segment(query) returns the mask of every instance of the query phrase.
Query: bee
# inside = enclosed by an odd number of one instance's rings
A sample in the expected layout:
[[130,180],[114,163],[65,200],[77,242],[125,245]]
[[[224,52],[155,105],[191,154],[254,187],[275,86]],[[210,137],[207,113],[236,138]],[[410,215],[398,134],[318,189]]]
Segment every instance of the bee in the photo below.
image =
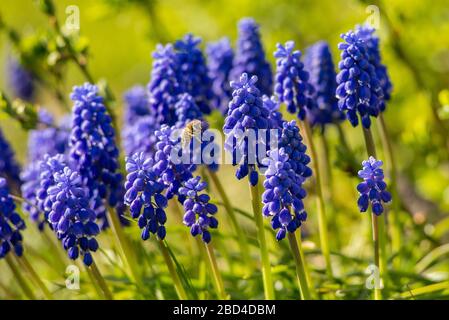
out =
[[189,147],[191,141],[194,139],[201,143],[201,136],[202,132],[203,132],[209,128],[209,124],[205,121],[196,119],[189,122],[186,125],[182,132],[181,139],[182,148],[185,148]]

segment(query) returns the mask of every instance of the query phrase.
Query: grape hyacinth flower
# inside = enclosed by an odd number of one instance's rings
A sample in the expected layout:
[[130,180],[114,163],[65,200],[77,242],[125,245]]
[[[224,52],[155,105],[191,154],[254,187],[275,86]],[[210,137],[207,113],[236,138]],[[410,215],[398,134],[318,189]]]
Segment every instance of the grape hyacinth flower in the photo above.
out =
[[269,114],[270,128],[275,129],[281,129],[283,125],[284,121],[282,113],[280,111],[280,105],[279,101],[277,101],[276,97],[272,96],[271,98],[265,95],[263,97],[263,102],[264,106],[269,112]]
[[183,184],[186,181],[192,178],[192,173],[196,168],[196,166],[191,164],[185,164],[179,159],[181,161],[175,163],[171,158],[172,154],[182,155],[182,149],[180,139],[176,137],[173,137],[173,128],[166,125],[163,125],[160,130],[156,131],[156,134],[158,141],[156,145],[155,162],[153,169],[157,176],[161,177],[161,181],[166,185],[166,195],[167,199],[171,199],[176,195],[180,203],[184,202],[185,197],[179,194],[179,189]]
[[364,181],[358,184],[357,189],[359,193],[358,205],[360,212],[365,212],[368,210],[369,204],[371,204],[372,210],[375,215],[378,216],[382,214],[384,210],[383,204],[389,203],[392,199],[391,194],[386,190],[387,186],[384,180],[384,176],[383,169],[381,169],[383,162],[374,158],[370,155],[369,159],[362,162],[363,169],[358,172],[358,176],[364,180]]
[[103,229],[107,227],[106,211],[108,205],[112,207],[117,206],[123,196],[122,181],[122,177],[118,170],[118,159],[119,153],[115,139],[115,133],[112,124],[112,120],[103,103],[103,98],[99,95],[97,86],[87,83],[81,86],[75,86],[70,98],[74,101],[72,127],[69,144],[70,148],[70,157],[74,165],[74,169],[81,175],[83,182],[89,190],[89,197]]
[[153,155],[155,151],[155,147],[157,140],[155,133],[159,126],[155,118],[151,115],[147,115],[136,119],[132,124],[124,127],[122,131],[122,144],[126,155],[129,156],[136,153],[142,152],[146,155],[149,156]]
[[337,76],[337,84],[336,95],[340,102],[338,102],[340,110],[345,112],[348,119],[354,127],[358,125],[360,116],[362,124],[364,128],[370,128],[371,124],[370,117],[378,117],[383,99],[383,91],[376,73],[375,66],[370,62],[368,50],[365,40],[356,32],[350,31],[340,36],[345,42],[340,43],[338,47],[341,51],[341,60],[338,65],[340,70]]
[[258,155],[258,139],[250,139],[244,137],[246,130],[254,130],[256,137],[260,129],[269,129],[269,111],[263,106],[263,102],[260,91],[255,86],[258,80],[256,76],[248,77],[248,73],[241,74],[240,81],[231,81],[231,87],[234,89],[233,94],[233,98],[230,102],[228,112],[223,129],[226,135],[225,149],[233,153],[233,165],[239,163],[239,167],[236,173],[236,178],[241,179],[249,175],[251,185],[255,186],[258,181],[258,176],[255,165],[263,159],[251,159]]
[[214,108],[220,110],[223,115],[227,114],[228,104],[232,97],[232,90],[229,84],[230,81],[229,76],[233,65],[234,53],[232,49],[228,38],[222,38],[221,40],[209,43],[206,50],[207,56],[208,75],[212,81],[212,90],[214,94],[214,97],[212,101]]
[[203,242],[208,243],[211,241],[211,235],[208,229],[210,228],[214,229],[218,227],[218,221],[214,216],[218,211],[217,206],[209,202],[210,200],[210,196],[201,192],[206,189],[207,183],[201,180],[199,176],[187,180],[179,190],[179,193],[185,197],[183,205],[185,213],[183,221],[186,226],[190,227],[190,231],[193,236],[201,235]]
[[26,227],[25,223],[17,212],[15,204],[9,193],[9,190],[6,179],[0,177],[0,259],[5,257],[12,249],[18,257],[23,255],[22,236],[21,232]]
[[316,108],[311,109],[307,109],[307,119],[313,127],[319,125],[323,130],[327,124],[334,123],[344,120],[345,116],[343,112],[338,109],[338,101],[335,96],[336,84],[336,74],[330,49],[328,43],[324,41],[319,41],[307,49],[304,58],[304,68],[309,74],[309,83],[313,86],[314,90],[312,97],[316,104]]
[[262,201],[264,204],[263,211],[264,217],[271,217],[271,224],[274,230],[278,230],[276,236],[278,241],[284,239],[288,231],[292,233],[296,231],[307,218],[307,214],[304,210],[303,200],[306,195],[306,191],[302,186],[305,180],[312,175],[312,171],[308,166],[311,158],[305,154],[306,147],[302,142],[302,138],[296,125],[295,121],[283,123],[279,144],[279,149],[269,150],[269,156],[266,160],[268,163],[268,168],[265,173],[266,179],[264,182],[265,191],[262,196]]
[[157,235],[158,239],[163,240],[166,235],[165,223],[167,219],[166,214],[164,210],[167,206],[167,198],[161,193],[165,190],[165,185],[153,169],[153,162],[152,158],[146,157],[144,153],[140,152],[126,158],[126,170],[128,173],[125,184],[126,193],[124,197],[125,204],[129,206],[132,218],[138,218],[138,227],[142,229],[141,238],[146,241],[152,234]]
[[183,128],[190,121],[197,119],[202,119],[203,115],[201,110],[196,103],[194,99],[191,95],[187,93],[182,93],[184,94],[179,95],[178,101],[175,106],[177,119],[176,127]]
[[149,105],[147,92],[144,87],[140,86],[134,86],[125,92],[123,98],[125,105],[124,118],[124,122],[126,126],[130,126],[141,117],[149,115],[151,110]]
[[6,178],[10,187],[17,187],[21,184],[20,175],[20,167],[16,161],[14,152],[0,129],[0,177]]
[[201,42],[201,38],[195,37],[191,34],[187,34],[180,40],[176,41],[175,45],[178,68],[178,81],[183,91],[189,93],[195,100],[202,113],[207,114],[211,113],[210,102],[213,97],[212,86],[212,82],[208,75],[208,71],[203,53],[198,47]]
[[178,94],[182,93],[180,85],[178,81],[178,72],[179,64],[172,45],[168,43],[166,46],[158,45],[152,55],[154,60],[153,61],[151,75],[151,79],[147,87],[148,93],[150,110],[154,115],[158,124],[161,125],[163,124],[174,125],[176,121],[175,108],[175,104],[177,101]]
[[21,99],[26,101],[30,101],[33,99],[35,92],[35,79],[34,75],[23,66],[20,62],[12,58],[8,60],[8,68],[9,84],[15,96]]
[[277,49],[274,54],[277,66],[275,80],[275,86],[274,90],[281,103],[285,103],[289,112],[292,113],[297,113],[300,120],[304,120],[306,116],[306,109],[313,111],[316,107],[311,96],[313,93],[313,87],[308,81],[309,75],[304,68],[304,64],[300,61],[301,53],[299,50],[294,50],[295,43],[292,41],[288,41],[283,45],[279,43],[277,45]]
[[94,262],[91,253],[97,251],[98,247],[98,243],[94,237],[100,232],[100,228],[96,223],[96,214],[89,206],[89,195],[83,183],[82,176],[77,172],[72,170],[66,165],[63,155],[57,155],[53,157],[46,156],[41,163],[41,174],[40,187],[37,193],[40,208],[45,212],[47,220],[53,230],[61,241],[70,259],[75,260],[82,256],[85,265],[89,266]]
[[384,95],[383,103],[380,105],[380,109],[382,112],[385,110],[385,106],[384,102],[390,100],[391,96],[391,92],[393,88],[386,66],[382,64],[379,45],[379,38],[375,33],[375,29],[367,25],[361,26],[356,26],[356,33],[364,40],[367,47],[367,51],[369,58],[370,63],[375,67],[375,71]]
[[256,76],[259,80],[259,88],[262,94],[272,95],[273,77],[270,65],[266,59],[259,31],[259,25],[251,18],[244,18],[239,21],[238,26],[239,31],[238,36],[237,46],[233,63],[233,67],[230,74],[230,80],[238,81],[242,73],[246,73],[250,76]]

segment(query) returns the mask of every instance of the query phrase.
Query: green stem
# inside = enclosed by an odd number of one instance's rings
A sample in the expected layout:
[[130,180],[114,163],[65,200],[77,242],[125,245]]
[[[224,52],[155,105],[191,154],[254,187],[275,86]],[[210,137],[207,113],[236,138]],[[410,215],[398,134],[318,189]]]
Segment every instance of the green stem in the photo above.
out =
[[95,262],[95,260],[88,269],[90,270],[93,277],[96,281],[102,292],[105,299],[108,300],[113,300],[113,296],[108,287],[105,280],[101,274]]
[[301,260],[303,261],[304,272],[306,277],[307,283],[311,296],[312,299],[316,296],[316,292],[315,292],[313,283],[312,279],[307,262],[305,258],[305,256],[304,252],[302,248],[302,239],[301,232],[298,232],[298,235],[294,238],[296,238],[297,246],[299,250]]
[[[375,265],[379,271],[379,275],[380,279],[384,278],[384,282],[385,288],[387,285],[387,270],[386,247],[386,237],[387,237],[385,229],[385,215],[378,217],[371,211],[372,230],[373,234],[374,258]],[[372,156],[377,159],[377,155],[374,140],[370,129],[362,128],[363,133],[365,141],[366,148],[368,156]],[[375,288],[375,299],[378,300],[382,299],[380,288]]]
[[184,288],[178,274],[177,274],[176,270],[165,243],[164,241],[158,240],[158,244],[166,264],[173,281],[175,289],[180,300],[187,300],[188,298]]
[[[324,193],[327,203],[334,204],[335,202],[333,198],[333,182],[332,169],[328,142],[324,132],[318,137],[320,137],[322,148],[322,159],[324,159],[323,172],[324,183],[323,184]],[[335,206],[330,205],[330,213],[329,217],[331,228],[330,228],[333,232],[335,246],[337,249],[341,248],[341,238],[339,234],[339,228],[337,216]]]
[[93,273],[90,268],[85,265],[81,262],[82,265],[84,266],[87,273],[89,277],[90,281],[96,292],[98,297],[101,297],[102,299],[106,299],[101,289],[98,284],[98,283],[93,275]]
[[264,287],[265,299],[268,300],[274,300],[275,298],[274,290],[271,272],[271,268],[266,240],[264,230],[262,213],[260,205],[260,198],[259,194],[258,185],[252,186],[249,184],[251,199],[252,206],[257,229],[258,240],[261,252],[262,268],[262,274]]
[[36,297],[32,290],[31,290],[21,272],[14,263],[12,259],[8,253],[5,258],[6,261],[13,274],[27,298],[31,300],[36,300]]
[[138,264],[137,263],[133,248],[130,245],[129,240],[124,233],[120,222],[118,216],[115,212],[110,212],[114,209],[108,207],[107,213],[107,217],[118,246],[128,271],[134,282],[139,286],[141,286],[140,275],[136,268]]
[[209,266],[212,272],[215,284],[216,284],[217,291],[217,295],[219,299],[225,300],[229,299],[225,291],[223,281],[219,270],[214,251],[212,244],[208,243],[210,244],[205,244],[206,249],[208,258]]
[[47,300],[53,300],[54,298],[52,294],[43,282],[32,266],[24,255],[20,257],[14,255],[19,264],[21,264],[24,268],[29,274],[34,282],[40,289],[44,295]]
[[253,266],[249,253],[250,253],[247,243],[246,236],[238,222],[237,218],[227,194],[217,175],[213,170],[209,170],[209,174],[221,198],[226,211],[230,219],[235,231],[242,256],[246,265],[250,268],[246,271],[250,273]]
[[321,249],[325,260],[326,268],[326,272],[329,278],[333,278],[333,274],[331,262],[330,251],[328,236],[328,226],[327,221],[323,194],[322,190],[320,170],[318,160],[316,149],[313,141],[312,132],[308,121],[300,121],[299,124],[301,129],[305,134],[307,145],[311,155],[314,174],[315,174],[315,184],[317,200],[318,216],[318,222],[320,241]]
[[42,236],[45,240],[46,244],[50,245],[50,250],[55,258],[56,264],[58,265],[57,267],[61,272],[62,273],[64,272],[67,264],[66,261],[67,261],[67,257],[64,252],[62,246],[57,245],[60,243],[55,243],[54,239],[57,239],[49,235],[50,228],[45,227],[43,231],[42,233],[41,231]]
[[[397,168],[395,158],[391,141],[387,127],[382,112],[379,116],[379,120],[381,137],[384,148],[385,153],[389,163],[390,187],[391,192],[392,190],[393,205],[394,209],[393,212],[389,211],[390,225],[391,243],[393,252],[396,253],[400,252],[402,244],[402,227],[400,219],[400,199],[398,190],[397,177]],[[400,261],[400,255],[398,254],[394,260],[395,265],[399,267]]]
[[300,290],[301,296],[303,300],[310,300],[311,298],[310,292],[306,275],[304,264],[296,238],[295,233],[288,232],[288,237],[290,245],[294,258],[296,266],[296,271],[298,283]]

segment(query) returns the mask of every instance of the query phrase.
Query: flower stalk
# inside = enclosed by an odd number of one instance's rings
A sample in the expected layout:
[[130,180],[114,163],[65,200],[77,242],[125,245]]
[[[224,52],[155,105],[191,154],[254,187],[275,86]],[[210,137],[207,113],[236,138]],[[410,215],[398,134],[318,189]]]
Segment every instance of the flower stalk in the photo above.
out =
[[187,300],[188,298],[186,293],[179,276],[177,272],[176,271],[174,264],[171,258],[168,250],[167,245],[164,241],[160,240],[157,241],[170,275],[173,281],[175,289],[180,300]]
[[208,263],[213,275],[214,280],[216,289],[217,289],[217,295],[219,299],[225,300],[229,299],[225,291],[222,277],[221,276],[216,259],[213,247],[211,243],[208,244],[205,244],[208,259]]
[[252,207],[256,224],[257,232],[258,239],[261,252],[262,268],[262,273],[264,288],[265,300],[274,300],[275,298],[274,290],[271,272],[271,268],[265,234],[263,223],[262,211],[260,206],[261,200],[260,202],[259,184],[253,186],[249,183],[251,198]]
[[246,265],[251,269],[247,271],[250,272],[253,266],[250,258],[249,251],[250,253],[247,243],[246,237],[242,229],[237,220],[235,213],[228,196],[216,173],[212,170],[208,170],[209,175],[217,190],[222,200],[225,209],[230,219],[238,240],[238,244],[240,248],[241,253]]
[[33,281],[42,292],[47,300],[53,300],[54,298],[52,294],[37,273],[29,262],[27,258],[23,255],[20,257],[14,255],[16,259],[17,262],[25,269],[32,279]]
[[94,278],[101,290],[104,298],[106,300],[112,300],[114,299],[112,294],[109,289],[104,278],[100,272],[95,262],[96,261],[93,261],[90,267],[86,267],[89,273],[90,271],[93,278]]
[[288,235],[288,239],[290,244],[290,247],[294,257],[296,268],[297,279],[300,291],[301,297],[304,300],[310,300],[311,296],[308,284],[305,268],[304,262],[302,258],[296,237],[295,233],[290,233],[289,231]]
[[18,282],[22,290],[28,299],[32,300],[36,300],[36,297],[34,293],[29,286],[27,282],[23,276],[20,270],[18,269],[10,255],[6,255],[5,259],[14,276]]
[[300,128],[304,133],[308,148],[309,148],[312,160],[313,167],[313,171],[315,174],[315,187],[317,199],[318,217],[318,223],[320,240],[321,250],[325,260],[326,268],[326,272],[329,278],[333,278],[333,272],[331,263],[330,250],[328,236],[328,230],[324,200],[321,182],[321,177],[317,154],[315,146],[313,141],[312,132],[310,125],[307,121],[299,121]]
[[[379,278],[384,280],[384,286],[387,278],[386,242],[385,219],[385,215],[378,216],[371,212],[372,232],[373,241],[374,257],[374,261],[375,265],[379,271]],[[375,145],[371,130],[366,128],[362,128],[363,132],[365,141],[366,148],[368,155],[377,158]],[[374,296],[375,300],[382,300],[381,288],[376,287],[374,291]]]
[[[394,210],[389,215],[390,223],[391,227],[390,229],[392,250],[395,254],[401,251],[402,239],[402,227],[400,219],[400,199],[398,194],[397,173],[397,167],[390,137],[386,123],[382,113],[380,113],[379,118],[379,129],[384,151],[389,163],[390,189],[391,187],[392,196],[395,200],[393,206]],[[396,255],[398,256],[394,259],[396,265],[399,265],[400,261],[400,255]]]

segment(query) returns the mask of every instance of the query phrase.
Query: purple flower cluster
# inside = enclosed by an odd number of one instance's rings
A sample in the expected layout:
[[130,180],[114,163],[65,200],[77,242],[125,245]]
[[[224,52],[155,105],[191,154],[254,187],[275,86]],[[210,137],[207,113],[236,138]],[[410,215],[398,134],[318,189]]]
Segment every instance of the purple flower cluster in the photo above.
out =
[[233,65],[234,53],[232,49],[228,38],[224,38],[216,42],[209,43],[206,50],[207,54],[207,59],[208,73],[211,80],[212,78],[212,89],[214,96],[212,103],[215,108],[220,110],[222,114],[226,114],[227,112],[229,102],[232,97],[232,90],[229,84],[230,81],[229,76]]
[[[156,131],[156,135],[158,139],[156,146],[156,152],[154,158],[155,162],[153,169],[157,176],[160,176],[167,189],[166,194],[167,199],[172,199],[176,194],[180,203],[183,203],[185,197],[179,194],[179,189],[184,182],[192,178],[192,173],[196,167],[195,165],[185,164],[182,161],[182,150],[179,139],[173,136],[173,128],[163,125],[160,130]],[[178,155],[179,159],[173,159],[171,155]]]
[[178,79],[178,67],[179,63],[177,57],[171,44],[165,45],[167,46],[158,45],[152,55],[154,59],[151,74],[151,79],[147,87],[148,90],[149,104],[151,112],[155,117],[158,124],[174,125],[176,121],[175,104],[177,101],[178,94],[182,93],[182,91]]
[[12,58],[8,60],[8,68],[7,68],[9,79],[9,84],[15,96],[21,99],[26,101],[30,101],[33,99],[35,92],[35,77],[30,71],[26,70],[20,62]]
[[201,235],[204,242],[208,244],[211,240],[211,235],[208,229],[213,227],[213,229],[218,227],[218,220],[213,215],[217,213],[218,210],[216,205],[209,203],[210,199],[210,196],[201,192],[206,189],[207,183],[200,180],[202,179],[198,176],[187,180],[179,190],[179,193],[186,198],[183,205],[185,213],[183,221],[186,226],[190,227],[190,231],[193,236]]
[[0,177],[0,259],[3,258],[13,249],[17,256],[22,256],[23,251],[21,231],[26,227],[25,223],[17,212],[14,202],[9,193],[7,182],[4,178]]
[[148,100],[148,96],[147,92],[145,88],[141,86],[134,86],[125,92],[123,96],[124,104],[125,102],[124,121],[125,125],[131,125],[137,120],[141,117],[145,116],[150,114],[150,108]]
[[176,126],[180,128],[184,127],[188,122],[193,120],[198,119],[198,120],[203,118],[202,112],[191,95],[187,93],[182,93],[179,97],[178,101],[175,106],[176,111],[177,121]]
[[29,133],[28,140],[28,163],[21,173],[20,177],[22,181],[21,189],[22,197],[28,201],[22,204],[23,210],[29,213],[31,220],[37,224],[38,228],[42,231],[45,225],[45,217],[42,216],[42,212],[36,208],[37,203],[36,194],[39,187],[40,171],[41,173],[39,162],[47,156],[53,156],[59,154],[65,154],[68,149],[68,144],[70,133],[69,120],[69,116],[64,117],[58,126],[55,125],[52,115],[45,111],[39,113],[40,123],[44,125],[44,128],[33,130]]
[[264,216],[271,217],[271,224],[274,230],[278,230],[276,236],[277,240],[281,240],[285,237],[287,232],[295,232],[307,218],[307,214],[304,210],[303,200],[306,196],[306,192],[302,185],[306,179],[312,175],[312,171],[308,166],[310,159],[305,153],[306,147],[302,142],[302,138],[294,120],[290,122],[284,122],[281,132],[279,144],[279,149],[269,150],[268,168],[265,173],[266,179],[264,182],[265,191],[262,196],[262,200],[264,204],[263,211]]
[[281,102],[286,104],[287,110],[291,113],[297,113],[300,120],[304,120],[306,116],[306,109],[311,111],[316,108],[314,102],[310,97],[313,92],[313,88],[308,81],[309,75],[304,68],[304,64],[300,61],[301,53],[299,50],[294,50],[295,43],[292,41],[288,41],[283,45],[279,43],[277,45],[277,49],[274,54],[276,61],[277,69],[276,67],[275,86],[274,90],[280,101]]
[[153,111],[150,107],[147,93],[144,87],[136,86],[127,91],[124,95],[125,108],[124,117],[124,125],[122,131],[122,144],[126,155],[131,155],[135,153],[143,152],[148,155],[151,155],[154,151],[155,144],[157,139],[153,134],[159,125]]
[[210,102],[213,97],[212,86],[212,82],[208,75],[208,71],[203,53],[198,47],[201,42],[200,37],[195,37],[191,34],[187,34],[180,40],[176,41],[175,45],[178,68],[177,67],[178,77],[178,81],[183,91],[189,93],[194,99],[203,114],[207,114],[211,113]]
[[348,119],[353,126],[357,126],[359,122],[359,116],[360,116],[363,127],[368,128],[372,125],[370,117],[377,117],[383,103],[383,91],[376,73],[376,67],[371,63],[366,42],[362,36],[356,32],[350,31],[340,36],[345,42],[340,43],[338,47],[341,51],[341,60],[339,64],[340,71],[337,76],[337,84],[336,95],[339,100],[338,104],[340,110],[345,112]]
[[103,229],[107,226],[106,211],[108,206],[115,207],[123,196],[122,181],[122,177],[118,170],[118,157],[119,153],[115,139],[115,134],[112,124],[112,120],[103,103],[103,99],[98,93],[98,88],[94,85],[87,83],[81,86],[75,86],[70,98],[74,101],[73,111],[72,128],[69,145],[70,147],[70,156],[73,163],[73,169],[81,175],[83,182],[89,190],[89,198]]
[[308,48],[304,57],[304,66],[309,74],[309,82],[314,87],[314,91],[312,97],[316,104],[316,108],[311,109],[307,109],[307,119],[311,124],[313,126],[319,125],[323,130],[327,124],[338,122],[344,120],[345,116],[343,112],[338,109],[338,101],[335,96],[336,84],[336,74],[332,57],[328,43],[324,41],[319,41]]
[[17,162],[16,163],[14,152],[8,142],[5,138],[1,130],[0,131],[0,177],[7,179],[9,186],[19,186],[21,182],[20,177],[20,168]]
[[167,199],[162,193],[165,187],[160,178],[153,169],[153,162],[151,158],[146,158],[145,153],[137,153],[132,156],[126,158],[126,170],[128,173],[125,184],[126,193],[124,198],[125,204],[129,206],[132,218],[138,218],[138,227],[142,229],[141,238],[146,241],[150,236],[150,232],[155,235],[161,240],[165,238],[166,230],[164,225],[167,219],[164,209],[167,207]]
[[364,180],[356,186],[359,193],[358,205],[360,212],[367,212],[370,203],[372,208],[373,213],[378,216],[384,212],[383,204],[388,203],[392,200],[391,194],[387,191],[386,192],[387,185],[384,181],[384,174],[381,168],[383,162],[374,158],[370,155],[369,159],[362,162],[363,169],[358,172],[358,176]]
[[375,29],[366,25],[364,26],[358,26],[356,29],[356,33],[364,40],[367,47],[368,58],[371,64],[375,67],[375,71],[384,95],[384,98],[380,106],[380,110],[383,111],[385,110],[385,103],[383,102],[390,100],[391,96],[391,92],[393,88],[388,73],[386,66],[382,64],[379,45],[379,39],[375,33]]
[[96,215],[89,205],[90,200],[86,189],[83,184],[82,177],[78,172],[72,170],[66,165],[63,155],[57,155],[53,157],[46,156],[44,161],[41,162],[40,187],[37,192],[38,206],[45,213],[46,219],[62,243],[64,248],[68,253],[69,259],[76,260],[79,256],[83,256],[83,262],[88,266],[92,264],[93,260],[91,252],[95,252],[98,248],[98,243],[94,237],[101,231],[99,227],[96,223]]
[[259,80],[259,88],[263,94],[272,95],[273,77],[270,65],[267,61],[265,55],[261,40],[259,29],[259,25],[251,18],[242,18],[238,24],[238,38],[236,51],[233,63],[233,67],[230,74],[230,79],[233,80],[238,81],[242,73],[246,73],[250,76],[256,76]]
[[234,89],[233,94],[233,98],[230,102],[228,112],[223,129],[226,136],[225,149],[233,153],[233,162],[235,166],[238,162],[240,165],[236,173],[236,178],[241,179],[245,177],[249,174],[250,181],[253,186],[257,184],[258,180],[258,175],[256,169],[257,162],[261,162],[262,159],[249,159],[249,157],[257,157],[258,154],[257,149],[260,143],[259,139],[249,139],[243,136],[248,129],[254,130],[256,136],[260,129],[270,129],[269,111],[264,106],[260,91],[255,85],[257,82],[257,77],[253,75],[250,79],[245,72],[241,76],[239,81],[231,81],[231,87]]

